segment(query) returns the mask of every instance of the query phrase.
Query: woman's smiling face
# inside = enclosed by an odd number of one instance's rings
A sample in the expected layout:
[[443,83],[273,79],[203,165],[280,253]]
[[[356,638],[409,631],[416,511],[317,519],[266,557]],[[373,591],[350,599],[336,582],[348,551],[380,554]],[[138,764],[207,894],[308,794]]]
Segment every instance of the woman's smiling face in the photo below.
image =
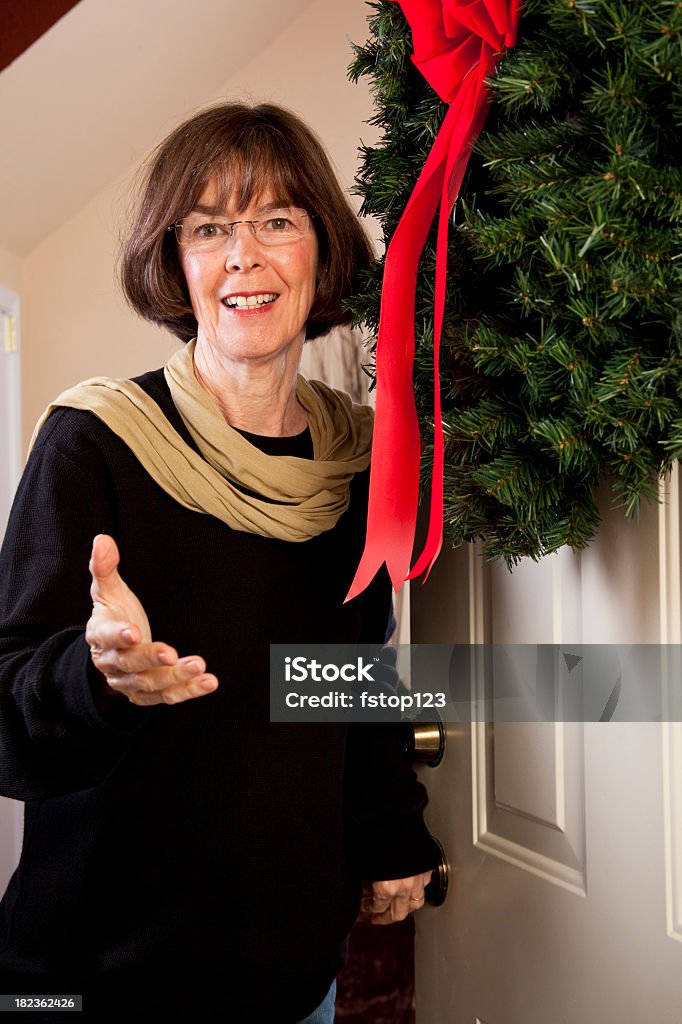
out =
[[[180,244],[180,259],[198,326],[198,339],[214,348],[216,355],[236,361],[269,359],[283,352],[293,344],[302,342],[306,323],[315,295],[318,260],[318,242],[309,218],[307,228],[301,236],[280,245],[266,245],[259,241],[249,224],[239,224],[234,228],[231,238],[226,235],[215,250],[204,251]],[[237,210],[230,204],[225,208],[218,208],[218,187],[211,181],[198,200],[196,210],[210,213],[227,222],[247,220],[261,221],[271,213],[273,206],[288,206],[269,191],[254,199],[245,210]],[[245,306],[245,299],[250,296],[264,297],[265,301],[256,305]]]

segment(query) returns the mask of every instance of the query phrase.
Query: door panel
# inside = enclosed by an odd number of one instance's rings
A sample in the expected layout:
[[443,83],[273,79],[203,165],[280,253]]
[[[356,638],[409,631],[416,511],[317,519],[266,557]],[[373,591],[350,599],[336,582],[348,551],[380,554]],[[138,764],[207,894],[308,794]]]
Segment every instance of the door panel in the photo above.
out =
[[[585,888],[584,871],[584,800],[582,727],[580,723],[504,723],[487,730],[485,723],[478,723],[473,733],[472,748],[473,769],[477,775],[476,791],[482,795],[477,801],[474,834],[476,846],[543,878],[582,894]],[[538,783],[551,790],[554,804],[545,811],[534,799]],[[501,804],[497,796],[497,779],[502,780],[508,798]],[[495,752],[499,745],[503,750],[503,757],[489,756],[490,747]],[[493,777],[485,771],[489,762],[493,763]]]
[[[417,1023],[431,1024],[682,1024],[682,726],[678,723],[617,722],[448,724],[446,755],[438,769],[419,769],[430,793],[429,823],[446,848],[451,867],[451,886],[445,906],[417,914]],[[538,673],[565,673],[585,669],[570,654],[570,644],[680,643],[680,488],[678,469],[662,488],[665,504],[644,506],[637,522],[625,520],[605,487],[598,496],[604,524],[596,541],[579,556],[565,549],[537,563],[525,559],[511,574],[502,563],[487,564],[473,545],[445,553],[426,584],[411,587],[413,643],[563,644],[550,661],[534,661],[520,648],[512,651],[514,664],[473,658],[472,686],[480,687],[509,671],[534,683]],[[608,665],[588,698],[602,708],[612,687]],[[679,717],[679,694],[671,689],[667,701]],[[679,649],[671,648],[670,659],[679,662]]]

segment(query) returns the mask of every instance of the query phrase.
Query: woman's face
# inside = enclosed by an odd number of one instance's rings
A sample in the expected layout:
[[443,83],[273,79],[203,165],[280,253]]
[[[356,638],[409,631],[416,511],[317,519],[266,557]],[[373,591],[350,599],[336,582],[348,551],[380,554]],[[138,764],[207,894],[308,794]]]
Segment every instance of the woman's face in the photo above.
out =
[[[278,246],[267,246],[260,242],[249,225],[241,224],[234,229],[232,238],[225,238],[223,246],[212,252],[194,252],[191,246],[180,246],[180,261],[187,283],[193,309],[198,322],[199,340],[214,347],[216,356],[238,361],[267,359],[282,353],[294,344],[302,344],[305,325],[314,299],[318,259],[318,246],[315,232],[311,224],[301,237]],[[267,215],[266,207],[278,198],[267,192],[245,210],[238,211],[231,205],[216,212],[217,187],[212,181],[201,195],[196,208],[205,208],[229,222],[241,220],[260,220]],[[255,296],[276,297],[271,301],[249,307],[234,305],[235,297]]]

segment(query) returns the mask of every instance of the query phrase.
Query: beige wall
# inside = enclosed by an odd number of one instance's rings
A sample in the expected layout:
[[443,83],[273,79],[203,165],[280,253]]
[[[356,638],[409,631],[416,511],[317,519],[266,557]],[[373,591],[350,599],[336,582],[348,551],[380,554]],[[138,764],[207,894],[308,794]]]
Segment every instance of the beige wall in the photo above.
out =
[[[23,283],[23,428],[26,441],[46,403],[63,389],[92,375],[130,376],[162,364],[175,346],[171,336],[138,320],[128,312],[114,282],[114,266],[117,248],[117,228],[124,216],[129,185],[129,175],[102,192],[28,255],[25,261]],[[352,85],[346,79],[346,69],[352,55],[348,39],[365,40],[367,7],[359,0],[318,0],[216,94],[206,96],[206,104],[226,97],[277,101],[295,108],[324,138],[346,189],[352,187],[359,141],[373,142],[376,132],[361,123],[371,115],[371,102],[366,84]],[[4,275],[0,251],[0,281],[12,286]],[[177,110],[176,123],[192,111]],[[16,275],[20,267],[8,267]],[[164,134],[168,125],[158,127]]]
[[22,260],[4,248],[0,247],[0,284],[18,294],[21,294],[22,276]]

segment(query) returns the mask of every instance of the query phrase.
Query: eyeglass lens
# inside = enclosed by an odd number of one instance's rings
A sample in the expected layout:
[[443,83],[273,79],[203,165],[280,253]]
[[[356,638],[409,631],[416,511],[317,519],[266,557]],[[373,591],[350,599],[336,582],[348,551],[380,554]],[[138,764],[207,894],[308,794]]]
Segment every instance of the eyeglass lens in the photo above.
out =
[[306,233],[309,223],[309,217],[306,211],[295,208],[283,208],[269,211],[263,216],[253,220],[228,221],[224,218],[193,212],[176,224],[176,233],[179,243],[184,246],[204,250],[222,248],[226,242],[232,239],[240,226],[248,225],[260,242],[266,245],[280,245],[296,241]]

